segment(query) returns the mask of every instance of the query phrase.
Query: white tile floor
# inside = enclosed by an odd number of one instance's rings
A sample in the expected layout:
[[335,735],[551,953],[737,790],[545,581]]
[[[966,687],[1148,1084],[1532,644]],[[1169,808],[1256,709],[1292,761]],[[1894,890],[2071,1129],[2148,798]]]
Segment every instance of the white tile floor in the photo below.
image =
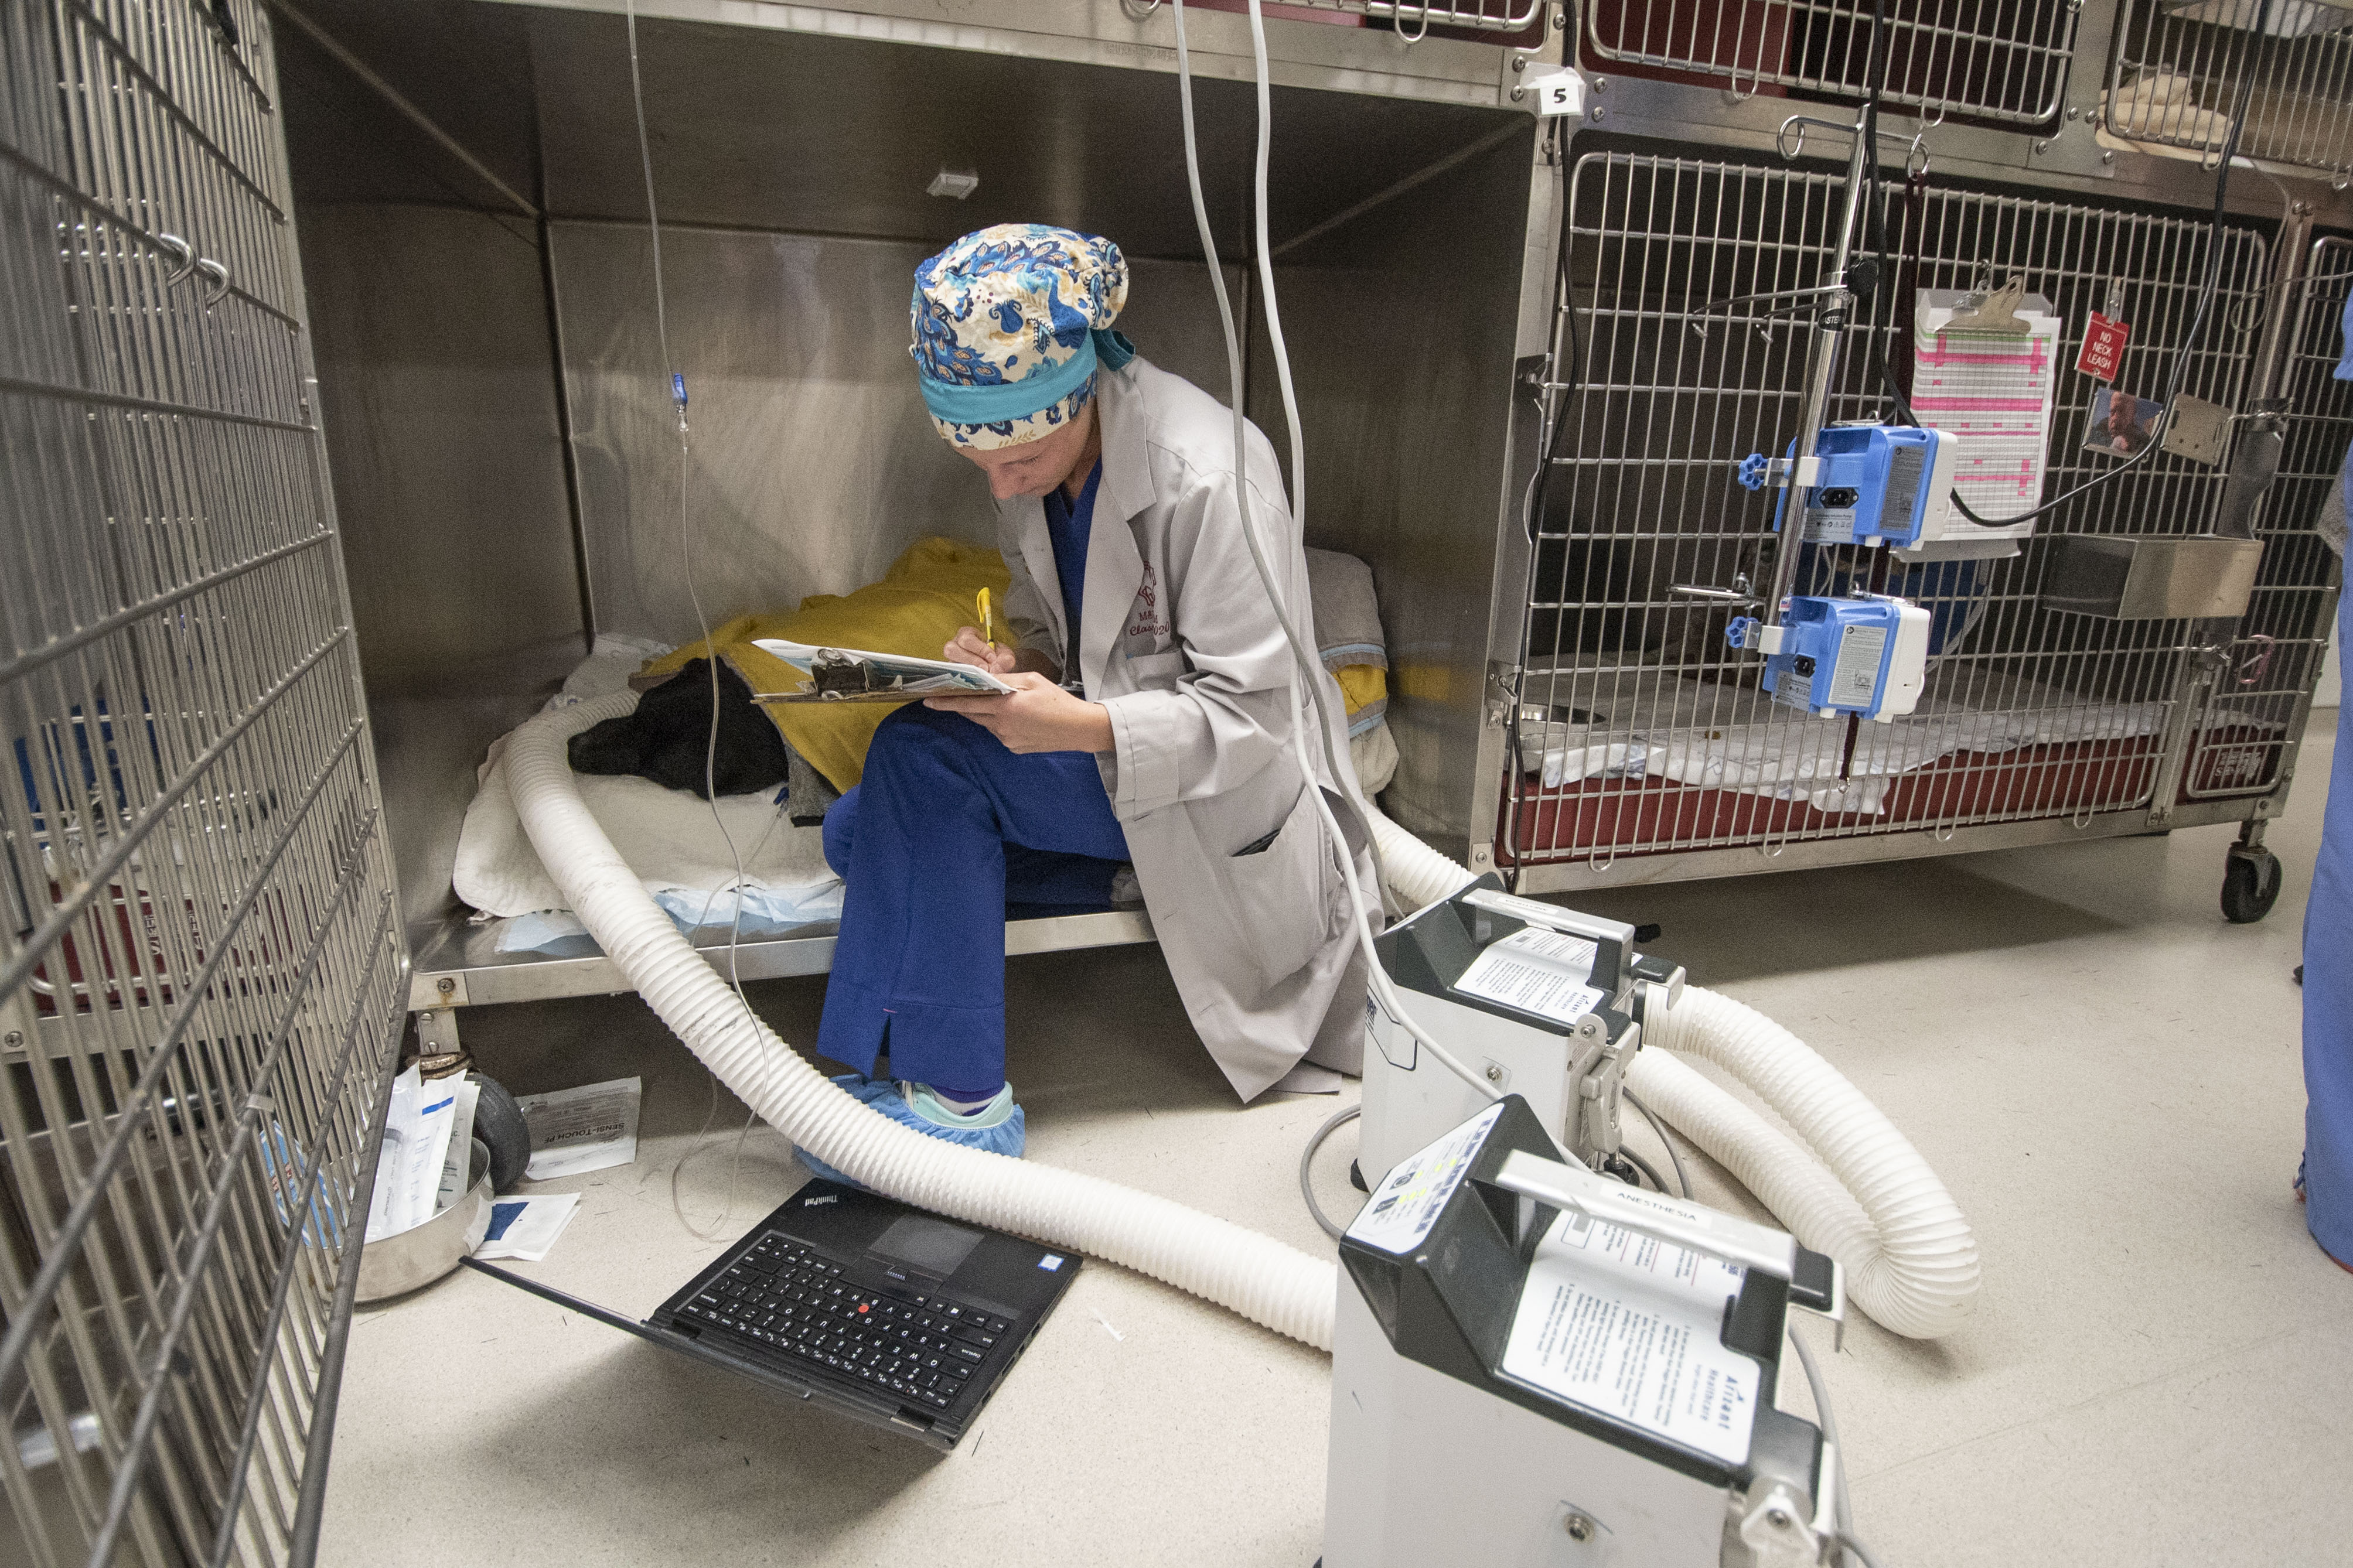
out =
[[[1889,1568],[1988,1564],[2316,1564],[2348,1561],[2353,1511],[2353,1280],[2310,1244],[2290,1194],[2303,1114],[2293,968],[2328,762],[2320,722],[2287,817],[2271,830],[2288,882],[2268,922],[2232,928],[2215,910],[2228,827],[2054,848],[1590,894],[1584,907],[1666,927],[1657,949],[1798,1031],[1875,1098],[1939,1170],[1978,1229],[1987,1280],[1979,1311],[1960,1334],[1925,1345],[1859,1325],[1829,1374],[1846,1432],[1860,1527]],[[1306,1568],[1319,1550],[1327,1380],[1324,1358],[1140,1278],[1091,1265],[959,1452],[946,1458],[778,1401],[470,1272],[360,1318],[352,1341],[322,1561],[332,1564],[887,1564],[1208,1563]],[[1012,1076],[1031,1119],[1033,1156],[1163,1192],[1324,1251],[1293,1184],[1297,1149],[1335,1102],[1296,1097],[1239,1109],[1189,1033],[1155,950],[1124,950],[1020,960],[1011,970]],[[467,1036],[490,1068],[522,1092],[639,1071],[649,1083],[641,1163],[578,1180],[584,1210],[537,1275],[635,1314],[648,1311],[715,1250],[673,1215],[670,1176],[707,1106],[704,1075],[633,997],[470,1016]],[[723,1138],[698,1152],[681,1184],[690,1219],[732,1237],[800,1179],[778,1137],[755,1128],[733,1155],[741,1108],[722,1100]],[[821,988],[797,981],[755,988],[754,1000],[787,1039],[812,1037]],[[1345,1131],[1322,1173],[1326,1204],[1346,1203]],[[1742,1201],[1711,1167],[1702,1195]]]

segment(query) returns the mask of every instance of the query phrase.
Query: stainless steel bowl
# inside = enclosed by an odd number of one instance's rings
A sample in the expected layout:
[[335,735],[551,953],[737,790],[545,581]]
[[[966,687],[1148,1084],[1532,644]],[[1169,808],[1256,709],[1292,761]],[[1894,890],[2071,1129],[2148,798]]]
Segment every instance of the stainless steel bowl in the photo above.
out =
[[489,1149],[479,1139],[472,1141],[469,1173],[474,1180],[467,1192],[427,1221],[397,1234],[364,1244],[360,1263],[355,1300],[369,1304],[415,1291],[448,1275],[482,1242],[490,1223],[494,1194],[488,1174]]

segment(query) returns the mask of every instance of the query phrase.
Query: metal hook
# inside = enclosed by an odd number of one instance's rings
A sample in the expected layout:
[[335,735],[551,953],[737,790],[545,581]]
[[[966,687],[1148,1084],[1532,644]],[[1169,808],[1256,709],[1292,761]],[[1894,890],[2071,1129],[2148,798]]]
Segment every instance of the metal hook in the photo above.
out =
[[175,235],[165,233],[155,236],[156,244],[175,258],[178,263],[177,268],[165,280],[164,287],[167,290],[185,280],[195,265],[195,252],[189,243]]
[[1925,178],[1931,167],[1931,154],[1926,141],[1925,133],[1927,127],[1924,127],[1922,132],[1915,135],[1910,143],[1905,161],[1906,178],[1915,180]]
[[229,270],[225,264],[211,258],[200,258],[195,263],[196,268],[216,280],[216,286],[204,296],[202,303],[208,310],[227,295],[230,289]]
[[1405,32],[1401,23],[1403,6],[1401,3],[1392,5],[1392,21],[1398,37],[1409,46],[1422,41],[1427,36],[1430,23],[1431,0],[1421,0],[1419,12],[1419,30],[1409,35]]
[[1162,0],[1121,0],[1122,8],[1131,19],[1141,22],[1149,18],[1160,6]]
[[2268,634],[2252,634],[2243,640],[2261,646],[2239,667],[2237,685],[2242,689],[2256,685],[2267,672],[2276,648],[2275,639]]

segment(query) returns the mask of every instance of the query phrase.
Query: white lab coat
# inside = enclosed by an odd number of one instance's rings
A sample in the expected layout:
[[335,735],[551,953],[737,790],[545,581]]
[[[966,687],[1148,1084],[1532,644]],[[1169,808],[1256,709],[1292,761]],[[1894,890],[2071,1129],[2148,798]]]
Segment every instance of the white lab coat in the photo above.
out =
[[[1097,376],[1103,469],[1092,512],[1077,661],[1085,696],[1107,708],[1115,747],[1097,759],[1170,971],[1197,1030],[1242,1099],[1252,1100],[1304,1058],[1352,1074],[1360,1069],[1366,982],[1340,873],[1291,746],[1290,653],[1251,560],[1231,494],[1232,413],[1198,387],[1138,358]],[[1064,663],[1064,606],[1041,500],[1018,497],[998,504],[998,539],[1011,575],[1007,616],[1022,643]],[[1244,469],[1257,528],[1302,639],[1314,650],[1306,565],[1271,445],[1250,426]],[[1339,688],[1317,663],[1343,776],[1331,778],[1321,748],[1309,737],[1318,787],[1356,796]],[[1376,898],[1369,854],[1360,842],[1350,847],[1366,899]],[[1359,831],[1355,816],[1335,799],[1335,814],[1353,840]]]

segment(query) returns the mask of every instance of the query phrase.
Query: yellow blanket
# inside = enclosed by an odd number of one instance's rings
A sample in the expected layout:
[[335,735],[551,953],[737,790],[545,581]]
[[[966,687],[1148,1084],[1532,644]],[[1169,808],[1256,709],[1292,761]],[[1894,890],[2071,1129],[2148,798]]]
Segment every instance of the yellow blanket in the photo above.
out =
[[[899,557],[881,579],[845,595],[820,595],[806,598],[795,613],[740,616],[714,632],[710,643],[755,692],[794,692],[806,684],[797,670],[752,645],[759,637],[936,658],[960,627],[976,625],[976,595],[985,585],[1000,601],[1010,581],[998,552],[934,536],[918,542]],[[862,775],[863,759],[875,730],[894,707],[889,703],[817,703],[769,704],[765,709],[788,744],[841,792],[853,788]],[[705,645],[696,642],[647,664],[636,683],[641,687],[705,656]]]

